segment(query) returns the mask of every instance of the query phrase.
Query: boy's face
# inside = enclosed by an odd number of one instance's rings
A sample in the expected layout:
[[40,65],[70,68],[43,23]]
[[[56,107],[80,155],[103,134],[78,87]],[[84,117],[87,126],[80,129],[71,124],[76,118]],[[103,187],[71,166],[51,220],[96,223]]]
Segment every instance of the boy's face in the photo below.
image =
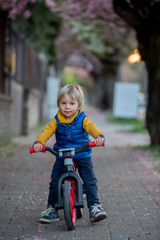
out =
[[74,115],[77,111],[78,110],[80,109],[78,102],[76,99],[70,98],[70,97],[68,94],[64,96],[63,95],[59,102],[59,109],[61,113],[65,116],[66,120],[70,120]]

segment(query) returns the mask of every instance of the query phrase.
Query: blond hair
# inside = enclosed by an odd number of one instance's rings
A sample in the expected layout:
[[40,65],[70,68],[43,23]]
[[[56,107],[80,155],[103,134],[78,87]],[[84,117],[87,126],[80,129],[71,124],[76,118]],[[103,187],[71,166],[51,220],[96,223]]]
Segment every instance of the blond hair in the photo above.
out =
[[81,112],[82,108],[84,99],[84,96],[82,88],[77,84],[69,84],[67,85],[66,85],[60,89],[60,90],[57,97],[57,105],[59,108],[59,102],[62,97],[67,95],[68,94],[70,98],[75,99],[78,101],[78,104]]

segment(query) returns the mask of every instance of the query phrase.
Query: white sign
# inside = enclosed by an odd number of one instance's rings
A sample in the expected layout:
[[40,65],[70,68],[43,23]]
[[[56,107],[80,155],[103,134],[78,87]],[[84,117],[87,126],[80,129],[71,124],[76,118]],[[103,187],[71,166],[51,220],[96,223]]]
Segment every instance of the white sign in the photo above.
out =
[[114,93],[113,110],[113,114],[115,117],[124,118],[135,118],[137,117],[138,109],[138,97],[140,89],[140,84],[136,83],[132,83],[116,82],[114,88]]

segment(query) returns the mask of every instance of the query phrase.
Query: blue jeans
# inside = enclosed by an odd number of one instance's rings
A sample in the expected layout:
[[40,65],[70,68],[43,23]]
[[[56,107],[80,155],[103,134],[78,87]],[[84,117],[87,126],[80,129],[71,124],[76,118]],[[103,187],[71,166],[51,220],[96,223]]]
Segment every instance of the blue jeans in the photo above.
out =
[[[88,208],[95,203],[100,203],[99,200],[98,193],[97,180],[93,170],[93,163],[91,159],[82,159],[80,160],[74,160],[75,162],[78,166],[78,170],[79,174],[83,181],[85,188],[86,193],[87,201]],[[56,201],[56,183],[59,177],[63,172],[64,174],[64,160],[61,160],[57,159],[54,165],[52,170],[50,186],[49,188],[48,205],[50,205],[54,206]]]

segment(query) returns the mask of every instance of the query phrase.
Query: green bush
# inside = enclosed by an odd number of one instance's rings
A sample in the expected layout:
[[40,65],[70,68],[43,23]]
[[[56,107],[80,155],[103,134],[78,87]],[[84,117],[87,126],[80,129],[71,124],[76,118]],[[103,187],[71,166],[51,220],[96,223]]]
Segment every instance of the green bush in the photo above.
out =
[[143,121],[138,119],[121,118],[117,118],[113,116],[111,112],[110,111],[107,117],[107,121],[114,124],[123,125],[132,125],[132,128],[130,130],[126,130],[124,131],[128,131],[132,133],[146,133],[148,132],[147,129],[146,129]]

